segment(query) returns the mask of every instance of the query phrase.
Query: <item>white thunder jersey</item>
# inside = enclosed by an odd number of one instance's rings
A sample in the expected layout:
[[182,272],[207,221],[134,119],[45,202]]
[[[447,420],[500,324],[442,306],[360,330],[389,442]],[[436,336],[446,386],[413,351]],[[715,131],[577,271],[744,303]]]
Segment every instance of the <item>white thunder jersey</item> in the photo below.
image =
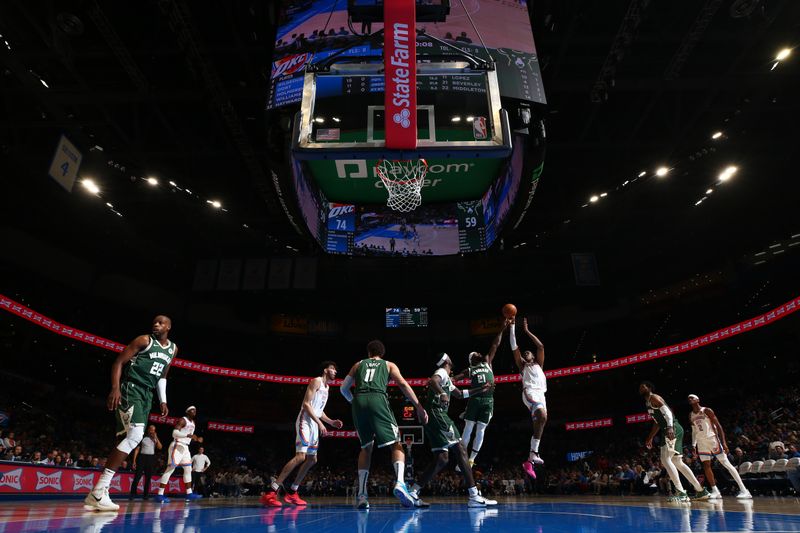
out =
[[531,389],[542,392],[546,392],[547,388],[546,377],[540,365],[536,363],[529,364],[524,364],[522,372],[522,381],[523,389]]
[[[322,382],[312,398],[311,402],[312,410],[317,417],[321,416],[323,412],[327,402],[329,394],[329,387],[323,378],[319,378]],[[311,418],[301,409],[299,416]]]
[[194,435],[195,426],[195,422],[191,420],[187,417],[183,417],[185,424],[183,429],[187,436],[174,439],[179,443],[188,446],[191,442],[190,435]]
[[693,432],[696,432],[697,438],[715,441],[717,437],[713,424],[705,412],[705,408],[702,407],[698,413],[691,412],[690,418],[693,428]]

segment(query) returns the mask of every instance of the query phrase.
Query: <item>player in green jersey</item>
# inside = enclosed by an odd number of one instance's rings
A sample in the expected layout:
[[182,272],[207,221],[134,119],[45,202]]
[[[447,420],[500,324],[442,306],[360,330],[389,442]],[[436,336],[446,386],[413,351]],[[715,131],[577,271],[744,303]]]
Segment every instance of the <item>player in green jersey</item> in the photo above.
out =
[[[405,456],[399,439],[397,423],[389,405],[386,388],[391,377],[416,410],[419,421],[423,424],[427,424],[428,416],[425,410],[420,404],[413,390],[402,376],[398,367],[394,363],[384,360],[385,348],[381,341],[373,340],[367,344],[367,358],[355,363],[341,384],[340,390],[342,394],[352,405],[352,414],[361,445],[361,450],[358,460],[358,484],[357,508],[369,509],[367,497],[367,481],[374,444],[377,439],[377,448],[391,446],[391,456],[396,475],[394,493],[405,507],[412,507],[414,502],[404,482]],[[350,389],[355,386],[354,395]]]
[[695,489],[696,495],[691,499],[705,500],[709,499],[710,494],[698,481],[689,467],[682,461],[683,439],[683,429],[662,397],[654,393],[655,387],[650,381],[644,381],[639,384],[639,393],[644,398],[648,412],[654,421],[653,425],[646,441],[646,448],[652,449],[654,437],[660,433],[661,447],[660,459],[670,478],[677,492],[674,500],[682,502],[688,502],[689,498],[681,483],[679,472],[687,478]]
[[441,354],[437,364],[438,368],[428,382],[424,405],[428,413],[429,418],[424,430],[432,451],[436,454],[436,459],[422,474],[418,482],[414,484],[410,492],[416,507],[429,507],[419,497],[419,491],[431,481],[449,462],[449,450],[453,449],[462,471],[469,496],[468,507],[484,507],[498,504],[495,500],[486,499],[480,495],[472,474],[472,469],[468,467],[467,451],[461,441],[458,429],[448,415],[448,411],[451,394],[459,398],[471,398],[483,394],[491,388],[492,384],[487,382],[480,386],[467,390],[457,389],[451,380],[452,362],[448,354]]
[[151,334],[138,336],[119,354],[112,365],[111,378],[111,389],[107,401],[107,406],[110,411],[115,411],[117,422],[117,437],[123,437],[108,458],[104,470],[95,486],[83,502],[86,510],[117,511],[120,507],[111,501],[108,491],[111,481],[120,465],[139,444],[143,437],[153,399],[153,391],[157,389],[160,403],[162,417],[168,414],[166,392],[166,378],[171,363],[177,355],[178,347],[167,338],[171,327],[171,319],[161,314],[153,319]]
[[469,464],[472,468],[483,443],[486,429],[493,415],[494,401],[493,395],[494,389],[494,378],[492,363],[505,331],[509,324],[509,320],[505,320],[502,328],[493,341],[486,355],[475,352],[470,353],[469,359],[470,367],[454,378],[455,382],[467,377],[471,379],[471,385],[474,389],[490,383],[490,387],[487,390],[469,398],[466,411],[464,415],[465,425],[462,439],[465,449],[469,449],[470,441],[474,428],[475,434],[469,457]]

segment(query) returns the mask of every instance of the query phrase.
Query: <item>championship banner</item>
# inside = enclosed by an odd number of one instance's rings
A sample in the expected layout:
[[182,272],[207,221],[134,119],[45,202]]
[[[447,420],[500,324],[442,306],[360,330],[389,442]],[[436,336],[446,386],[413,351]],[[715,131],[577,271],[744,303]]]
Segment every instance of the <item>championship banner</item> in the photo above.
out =
[[384,2],[384,58],[385,80],[384,100],[385,104],[385,146],[390,149],[416,149],[417,141],[416,56],[416,39],[415,0],[393,0]]
[[[760,315],[680,343],[605,361],[545,371],[545,375],[549,379],[592,373],[615,369],[656,359],[680,354],[695,350],[768,325],[793,314],[800,309],[800,296]],[[62,324],[46,316],[32,310],[26,306],[0,294],[0,309],[57,334],[88,344],[116,352],[122,351],[125,346],[111,340]],[[182,359],[174,359],[171,366],[206,374],[274,383],[306,385],[313,378],[308,376],[293,376],[215,366]],[[519,374],[495,375],[495,383],[507,383],[522,381]],[[425,386],[428,381],[428,377],[406,379],[411,386]],[[337,386],[341,384],[341,380],[334,380],[333,385]],[[469,382],[465,380],[457,384],[461,385]],[[390,380],[389,385],[396,386],[394,382]]]
[[586,421],[570,422],[565,424],[565,428],[567,431],[576,430],[584,430],[600,428],[605,427],[609,427],[613,426],[613,420],[610,418],[605,418],[603,419],[592,420]]
[[[101,475],[102,470],[47,467],[13,462],[1,462],[0,467],[0,494],[85,494],[91,490]],[[129,494],[133,477],[133,473],[118,473],[112,480],[109,490],[110,494]],[[184,493],[185,489],[181,477],[171,478],[167,489],[167,493]],[[151,487],[158,487],[160,476],[151,476]],[[143,491],[143,479],[141,479],[138,488]]]
[[626,424],[632,424],[652,421],[653,420],[650,414],[646,412],[641,413],[626,415]]

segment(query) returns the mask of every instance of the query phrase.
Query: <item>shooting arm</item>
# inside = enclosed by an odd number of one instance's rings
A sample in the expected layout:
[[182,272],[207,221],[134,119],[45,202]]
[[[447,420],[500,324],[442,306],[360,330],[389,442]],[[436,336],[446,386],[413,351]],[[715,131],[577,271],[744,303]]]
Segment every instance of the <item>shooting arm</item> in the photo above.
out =
[[527,319],[524,319],[524,329],[527,336],[531,339],[534,344],[536,348],[536,354],[535,356],[537,364],[538,364],[543,368],[545,356],[544,348],[543,344],[533,333],[529,331],[527,323]]
[[488,353],[486,361],[491,366],[497,350],[500,344],[502,339],[503,333],[508,325],[507,321],[504,326],[494,339],[491,345]]

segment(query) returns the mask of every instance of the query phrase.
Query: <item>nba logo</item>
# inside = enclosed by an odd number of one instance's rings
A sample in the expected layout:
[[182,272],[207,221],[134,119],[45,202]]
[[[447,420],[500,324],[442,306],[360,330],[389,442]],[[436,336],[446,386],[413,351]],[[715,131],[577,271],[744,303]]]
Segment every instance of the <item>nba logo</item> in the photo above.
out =
[[487,138],[486,117],[475,117],[473,120],[473,132],[475,140],[482,140]]

